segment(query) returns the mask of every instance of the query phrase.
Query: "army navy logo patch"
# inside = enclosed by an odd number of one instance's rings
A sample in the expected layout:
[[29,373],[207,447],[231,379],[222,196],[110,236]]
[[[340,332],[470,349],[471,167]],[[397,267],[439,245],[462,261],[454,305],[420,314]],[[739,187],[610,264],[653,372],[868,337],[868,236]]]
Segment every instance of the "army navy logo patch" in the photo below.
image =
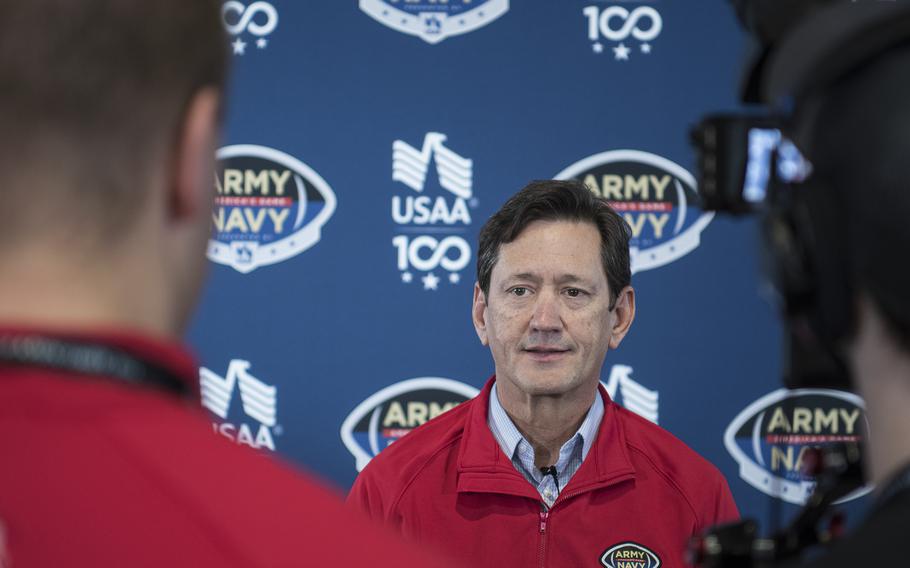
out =
[[398,382],[386,387],[375,393],[359,404],[343,422],[340,433],[343,442],[354,457],[357,470],[362,471],[369,461],[387,447],[415,428],[477,395],[479,391],[474,387],[451,379],[438,377],[419,377]]
[[630,256],[632,274],[664,266],[679,259],[696,249],[700,245],[701,234],[713,218],[714,213],[700,209],[695,177],[679,165],[661,156],[637,150],[612,150],[587,157],[571,165],[556,175],[557,180],[575,179],[584,183],[594,194],[607,200],[612,208],[623,217],[631,229]]
[[[753,402],[736,416],[724,432],[724,443],[729,453],[738,464],[740,477],[752,486],[766,494],[796,505],[804,505],[815,490],[816,478],[804,469],[804,459],[809,449],[851,443],[864,445],[868,428],[864,412],[864,401],[853,393],[824,389],[778,389]],[[839,502],[852,500],[870,492],[872,486],[865,486],[843,497]]]
[[271,148],[253,145],[231,145],[218,150],[215,183],[216,194],[213,215],[213,232],[208,249],[208,258],[213,262],[230,266],[239,272],[246,274],[259,267],[285,261],[305,251],[320,241],[323,227],[333,214],[336,206],[336,195],[322,177],[301,161],[287,154]]
[[508,12],[510,0],[411,0],[407,0],[403,3],[399,0],[360,0],[359,4],[362,11],[384,25],[405,34],[416,36],[431,44],[436,44],[448,37],[468,33],[486,25]]
[[661,564],[660,558],[651,550],[639,544],[632,542],[624,542],[612,546],[603,553],[600,558],[601,565],[606,568],[658,568]]

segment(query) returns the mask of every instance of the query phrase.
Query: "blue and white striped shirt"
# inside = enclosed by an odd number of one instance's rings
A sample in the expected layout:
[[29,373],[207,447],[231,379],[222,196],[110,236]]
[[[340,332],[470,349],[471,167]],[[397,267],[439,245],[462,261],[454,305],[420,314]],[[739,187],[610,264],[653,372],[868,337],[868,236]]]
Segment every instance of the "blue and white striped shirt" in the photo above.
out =
[[543,475],[535,465],[534,449],[529,442],[525,439],[507,414],[499,401],[497,387],[494,382],[490,396],[488,423],[490,430],[504,452],[511,460],[514,466],[538,491],[548,507],[552,506],[556,499],[560,490],[565,487],[576,472],[587,455],[597,434],[604,412],[604,403],[598,391],[595,400],[578,430],[560,449],[556,465],[559,488],[551,475]]

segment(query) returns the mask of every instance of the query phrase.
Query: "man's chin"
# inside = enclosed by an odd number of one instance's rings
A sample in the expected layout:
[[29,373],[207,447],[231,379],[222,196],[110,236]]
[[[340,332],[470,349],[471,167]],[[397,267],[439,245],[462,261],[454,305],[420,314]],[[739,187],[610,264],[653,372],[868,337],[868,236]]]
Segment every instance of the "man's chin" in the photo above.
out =
[[574,390],[579,386],[578,381],[564,376],[554,376],[547,374],[527,374],[518,379],[515,383],[524,394],[535,396],[558,396]]

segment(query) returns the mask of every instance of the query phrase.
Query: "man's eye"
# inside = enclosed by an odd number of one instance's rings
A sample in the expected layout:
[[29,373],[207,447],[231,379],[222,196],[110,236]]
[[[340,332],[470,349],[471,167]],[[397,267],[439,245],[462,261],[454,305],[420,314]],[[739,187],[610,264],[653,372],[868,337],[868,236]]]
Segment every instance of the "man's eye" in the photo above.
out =
[[570,297],[574,298],[579,296],[583,294],[583,291],[579,289],[575,288],[570,288],[566,290],[566,294]]
[[519,297],[523,296],[527,293],[527,289],[523,287],[516,287],[510,290],[511,294],[512,294]]

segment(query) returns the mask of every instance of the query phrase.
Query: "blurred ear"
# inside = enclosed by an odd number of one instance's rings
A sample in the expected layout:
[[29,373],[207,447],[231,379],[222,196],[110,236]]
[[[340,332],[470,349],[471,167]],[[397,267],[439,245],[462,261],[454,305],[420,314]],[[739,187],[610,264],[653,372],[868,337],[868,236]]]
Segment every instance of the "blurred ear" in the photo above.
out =
[[172,221],[180,221],[190,217],[196,217],[202,212],[208,216],[211,206],[214,192],[213,183],[215,151],[220,129],[220,95],[217,89],[210,87],[198,90],[188,103],[178,134],[174,157],[172,182],[170,190],[168,212]]
[[615,349],[618,347],[628,331],[635,317],[635,294],[634,290],[631,286],[627,286],[618,294],[612,315],[611,337],[609,343],[609,349]]
[[486,327],[486,301],[485,296],[478,283],[475,283],[473,296],[472,311],[472,320],[477,334],[480,340],[483,345],[488,345],[488,339]]

